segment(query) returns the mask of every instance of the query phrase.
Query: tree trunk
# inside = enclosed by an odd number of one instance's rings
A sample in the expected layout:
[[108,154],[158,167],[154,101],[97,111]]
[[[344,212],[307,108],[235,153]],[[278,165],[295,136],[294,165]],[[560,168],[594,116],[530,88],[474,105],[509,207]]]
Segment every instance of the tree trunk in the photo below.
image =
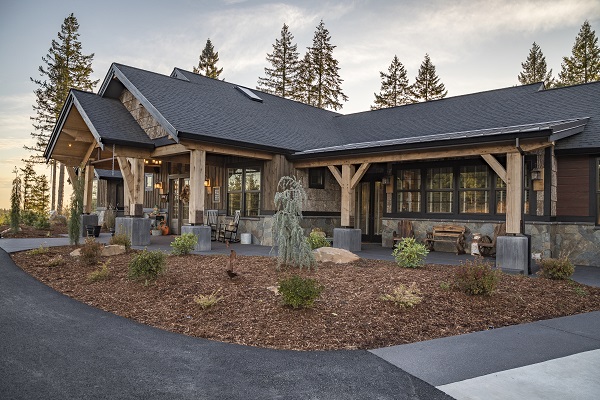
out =
[[57,203],[57,210],[58,214],[63,215],[63,209],[64,187],[65,165],[61,163],[60,165],[59,174],[58,190]]
[[52,183],[51,190],[51,210],[56,210],[56,160],[52,160],[51,169],[51,179]]

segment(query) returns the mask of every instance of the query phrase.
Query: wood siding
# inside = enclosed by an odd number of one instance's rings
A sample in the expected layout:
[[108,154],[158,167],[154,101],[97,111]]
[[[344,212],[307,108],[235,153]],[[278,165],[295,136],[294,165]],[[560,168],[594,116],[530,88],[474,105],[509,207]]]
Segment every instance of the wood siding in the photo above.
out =
[[579,156],[575,157],[557,157],[557,205],[556,210],[557,216],[589,216],[590,203],[590,179],[589,158],[584,156]]

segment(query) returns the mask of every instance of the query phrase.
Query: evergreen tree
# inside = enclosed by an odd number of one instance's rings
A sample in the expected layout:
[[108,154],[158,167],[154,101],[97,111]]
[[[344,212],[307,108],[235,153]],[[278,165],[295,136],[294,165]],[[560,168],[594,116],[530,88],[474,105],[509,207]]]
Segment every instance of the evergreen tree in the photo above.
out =
[[308,51],[299,64],[298,72],[294,90],[294,99],[303,103],[313,106],[317,106],[315,99],[316,98],[313,93],[313,82],[315,78],[313,68],[312,70],[310,55]]
[[[44,162],[42,155],[47,146],[49,138],[56,123],[63,105],[67,97],[70,88],[91,91],[98,81],[92,81],[90,77],[93,72],[92,65],[94,54],[82,55],[82,47],[78,34],[79,25],[75,16],[71,13],[64,21],[58,34],[58,40],[52,40],[51,46],[46,56],[41,58],[44,64],[38,68],[41,78],[39,79],[29,78],[39,87],[34,91],[36,98],[36,104],[33,108],[37,114],[32,118],[34,130],[31,134],[36,141],[34,146],[24,146],[34,153],[32,159],[36,162]],[[65,166],[61,164],[59,174],[57,212],[61,212],[63,201]],[[56,184],[53,179],[52,192],[54,196]],[[56,163],[53,161],[53,176],[55,176]]]
[[437,76],[435,67],[431,62],[429,55],[427,53],[419,69],[417,77],[415,78],[415,82],[411,87],[411,93],[413,98],[413,102],[437,100],[446,97],[447,91],[443,83],[441,83],[439,77]]
[[395,55],[390,66],[389,66],[387,74],[380,71],[381,85],[380,93],[375,95],[374,105],[370,107],[373,110],[377,109],[393,107],[405,104],[411,103],[411,93],[406,71],[403,65]]
[[521,64],[523,71],[518,75],[518,79],[521,84],[524,85],[540,82],[544,82],[545,86],[548,88],[552,85],[553,81],[552,74],[552,70],[548,71],[545,57],[542,52],[539,45],[534,42],[526,61]]
[[299,67],[299,54],[297,51],[297,45],[292,43],[294,37],[289,31],[288,26],[284,23],[281,33],[280,39],[276,39],[275,44],[273,44],[273,53],[267,55],[267,61],[271,64],[271,68],[267,67],[264,68],[265,73],[265,77],[259,77],[257,89],[286,98],[295,98],[294,89]]
[[14,234],[18,232],[21,218],[20,208],[21,206],[21,180],[18,175],[18,171],[16,166],[13,171],[16,176],[12,183],[11,201],[10,218],[10,226]]
[[219,60],[218,52],[214,52],[214,47],[210,39],[207,39],[206,45],[201,54],[199,58],[199,62],[198,67],[193,67],[193,73],[201,74],[209,78],[218,79],[224,68],[218,68],[216,64]]
[[80,217],[83,212],[84,180],[82,176],[78,176],[73,183],[73,190],[70,208],[70,217],[68,223],[68,231],[70,243],[72,245],[78,245],[81,235],[81,222]]
[[20,169],[22,173],[22,207],[23,211],[31,211],[32,209],[33,192],[35,188],[37,175],[33,167],[33,160],[25,160],[25,167]]
[[314,103],[318,108],[338,110],[342,108],[341,101],[347,101],[348,97],[342,92],[341,87],[342,80],[339,75],[339,69],[338,62],[333,56],[333,51],[336,47],[329,42],[331,38],[328,31],[321,20],[315,32],[313,40],[313,45],[308,50],[310,61],[310,67],[314,78],[311,87],[309,98],[314,96]]
[[48,181],[46,175],[39,175],[35,177],[35,184],[32,189],[31,198],[31,210],[35,213],[39,215],[45,215],[49,210],[49,186]]
[[575,40],[572,50],[572,57],[563,57],[563,61],[561,65],[562,69],[559,75],[559,85],[563,86],[591,82],[600,80],[600,49],[598,45],[598,40],[587,19],[582,26]]

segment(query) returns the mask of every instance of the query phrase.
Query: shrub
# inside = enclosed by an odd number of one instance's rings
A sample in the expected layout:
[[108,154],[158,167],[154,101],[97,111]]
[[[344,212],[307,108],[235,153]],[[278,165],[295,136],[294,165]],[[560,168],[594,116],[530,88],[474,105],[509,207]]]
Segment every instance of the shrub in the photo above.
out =
[[278,290],[282,297],[284,305],[290,306],[294,308],[308,308],[313,305],[315,300],[319,297],[323,289],[316,280],[293,275],[292,277],[284,279],[279,283]]
[[308,235],[310,236],[306,239],[311,249],[312,250],[323,247],[330,247],[331,245],[327,239],[326,241],[325,235],[322,231],[314,230]]
[[573,273],[575,268],[568,258],[562,257],[563,258],[555,259],[551,258],[543,259],[539,261],[540,269],[538,272],[538,274],[545,278],[557,280],[564,280],[570,278]]
[[107,279],[109,276],[108,262],[102,264],[100,268],[88,274],[87,279],[90,282],[95,282]]
[[386,294],[380,297],[381,300],[386,301],[391,301],[396,305],[402,308],[407,308],[412,307],[420,303],[423,298],[420,291],[417,287],[414,281],[409,287],[407,287],[401,284],[390,294]]
[[209,308],[213,306],[221,300],[223,299],[223,297],[218,295],[221,289],[217,289],[212,293],[208,295],[200,295],[194,296],[194,302],[198,305],[203,309],[205,309]]
[[34,226],[37,220],[38,216],[34,211],[29,210],[25,210],[21,212],[21,221],[24,225],[29,226]]
[[47,229],[51,228],[50,227],[50,222],[46,214],[38,214],[33,224],[33,227],[40,230]]
[[166,254],[160,251],[149,251],[145,250],[135,256],[129,264],[128,271],[128,275],[129,279],[138,280],[144,280],[146,285],[150,281],[155,280],[158,276],[166,271]]
[[44,244],[41,244],[39,248],[36,249],[32,249],[27,252],[28,255],[39,255],[47,253],[49,251],[48,247],[45,247]]
[[93,237],[87,237],[84,244],[81,249],[81,259],[84,264],[89,266],[97,264],[101,255],[103,246],[102,244],[95,241]]
[[501,276],[501,271],[495,269],[488,263],[481,260],[476,260],[472,261],[467,261],[459,267],[454,276],[454,282],[458,289],[470,295],[489,295],[494,291]]
[[56,255],[58,256],[54,257],[48,261],[48,267],[51,267],[49,268],[60,266],[64,264],[65,262],[64,257],[63,259],[62,255]]
[[177,255],[186,255],[193,251],[198,241],[198,237],[192,233],[185,233],[180,236],[175,238],[175,239],[170,245],[172,248],[172,254]]
[[125,233],[121,233],[119,234],[115,234],[117,235],[111,237],[109,241],[109,244],[114,245],[121,245],[125,246],[126,252],[127,250],[128,252],[131,247],[131,241],[129,237]]
[[397,263],[400,267],[411,268],[419,268],[423,263],[425,258],[429,251],[423,244],[419,243],[413,238],[403,238],[394,249],[392,254],[395,258]]

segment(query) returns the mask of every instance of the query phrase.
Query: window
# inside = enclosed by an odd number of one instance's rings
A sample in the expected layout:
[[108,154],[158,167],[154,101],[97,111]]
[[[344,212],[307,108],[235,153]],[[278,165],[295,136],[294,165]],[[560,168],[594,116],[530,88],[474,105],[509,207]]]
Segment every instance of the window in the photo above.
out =
[[466,166],[460,167],[459,182],[459,207],[460,213],[489,213],[489,188],[488,167],[484,165],[479,166]]
[[261,171],[257,168],[228,168],[227,199],[227,215],[233,215],[236,210],[240,210],[242,216],[258,216],[260,211]]
[[145,185],[145,191],[151,191],[154,189],[153,184],[153,173],[146,173],[144,174],[145,180],[144,179]]
[[427,213],[451,213],[453,208],[453,199],[454,177],[453,170],[450,166],[446,168],[431,168],[427,170],[426,188],[427,200]]
[[421,171],[418,169],[399,170],[396,181],[397,195],[397,208],[398,212],[421,212]]
[[309,169],[309,183],[308,187],[310,188],[319,189],[324,189],[325,181],[325,169],[321,168],[313,168]]
[[[496,206],[496,214],[506,214],[506,184],[500,177],[496,176],[495,194]],[[530,192],[530,181],[529,177],[530,175],[529,171],[530,169],[528,164],[526,162],[525,167],[524,194],[524,199],[523,210],[524,214],[529,214]]]

